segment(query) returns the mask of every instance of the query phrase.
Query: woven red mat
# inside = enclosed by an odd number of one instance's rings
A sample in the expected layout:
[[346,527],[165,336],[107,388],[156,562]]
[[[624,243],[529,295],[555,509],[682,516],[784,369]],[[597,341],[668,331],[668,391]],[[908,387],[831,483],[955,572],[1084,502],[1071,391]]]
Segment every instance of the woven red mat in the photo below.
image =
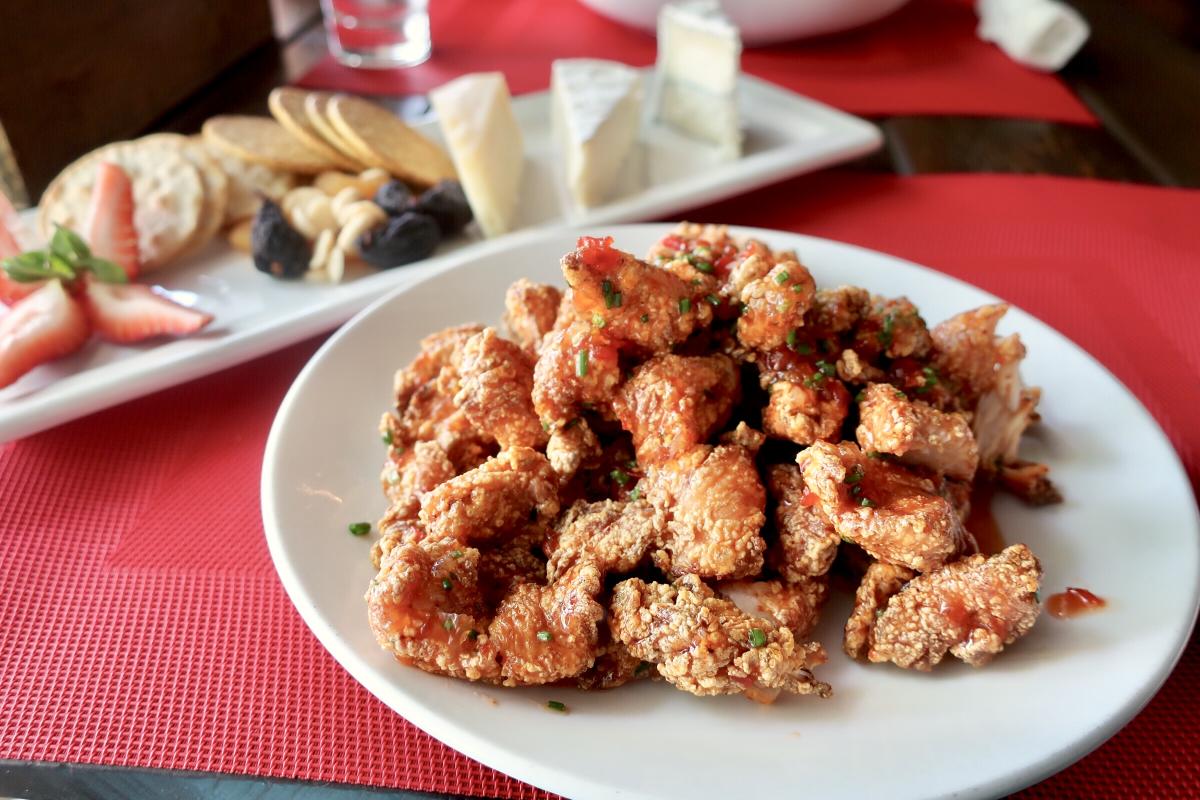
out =
[[[462,757],[411,726],[361,689],[321,648],[290,605],[269,563],[259,516],[258,481],[266,433],[285,390],[318,343],[310,342],[0,448],[0,758],[231,772],[504,797],[542,797],[540,792]],[[833,172],[803,177],[690,215],[694,219],[779,227],[863,244],[926,263],[1004,296],[1045,319],[1094,353],[1147,404],[1182,453],[1194,486],[1200,473],[1200,420],[1197,416],[1200,324],[1191,304],[1200,293],[1200,193],[1048,178],[981,176],[893,177]],[[1161,692],[1138,718],[1091,757],[1029,791],[1028,797],[1174,797],[1192,793],[1200,782],[1200,725],[1193,707],[1200,690],[1200,652],[1194,644]]]
[[[939,114],[1026,118],[1094,125],[1095,117],[1057,78],[1024,68],[975,35],[977,20],[967,0],[915,0],[909,5],[878,23],[844,33],[791,44],[745,50],[743,60],[744,71],[852,113],[871,115]],[[431,4],[433,55],[425,64],[405,70],[364,70],[347,68],[328,56],[297,83],[309,88],[379,95],[420,94],[467,72],[503,70],[514,94],[547,89],[551,61],[565,57],[592,57],[613,59],[640,66],[654,63],[654,36],[612,22],[572,0],[440,0]]]

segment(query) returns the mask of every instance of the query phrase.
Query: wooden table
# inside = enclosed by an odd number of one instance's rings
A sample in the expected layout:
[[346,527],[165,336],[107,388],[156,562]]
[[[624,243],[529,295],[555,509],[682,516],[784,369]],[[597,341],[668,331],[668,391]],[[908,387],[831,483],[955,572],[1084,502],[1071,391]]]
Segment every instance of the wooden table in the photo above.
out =
[[[1200,189],[1200,6],[1189,0],[1070,0],[1090,21],[1094,35],[1061,76],[1102,122],[1096,127],[1027,120],[942,116],[900,116],[874,119],[886,136],[883,150],[842,168],[901,174],[956,172],[992,172],[1052,174]],[[0,761],[0,797],[39,798],[85,797],[192,798],[261,798],[265,800],[333,798],[428,798],[442,795],[279,780],[155,770]],[[215,78],[209,85],[149,128],[195,133],[206,118],[219,113],[267,113],[266,96],[273,87],[295,81],[327,54],[319,18],[313,16],[286,41],[264,45]],[[410,116],[427,109],[422,97],[383,98],[399,113]],[[35,196],[42,187],[30,186]]]

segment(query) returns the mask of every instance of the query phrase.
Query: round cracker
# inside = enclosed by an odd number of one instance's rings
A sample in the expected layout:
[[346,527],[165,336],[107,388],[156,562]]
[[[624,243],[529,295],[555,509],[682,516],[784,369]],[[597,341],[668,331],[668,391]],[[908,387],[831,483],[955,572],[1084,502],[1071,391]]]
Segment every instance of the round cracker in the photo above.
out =
[[222,225],[232,224],[252,216],[257,212],[262,197],[265,196],[277,202],[297,184],[296,176],[292,173],[248,162],[209,146],[199,135],[190,139],[203,148],[228,179],[228,196]]
[[276,87],[268,96],[268,107],[273,117],[305,146],[321,155],[341,169],[349,171],[361,171],[364,167],[360,162],[344,155],[330,143],[326,141],[309,120],[305,110],[305,99],[309,93],[302,90],[286,87]]
[[331,169],[335,165],[320,154],[310,149],[273,119],[268,117],[227,115],[210,118],[202,127],[202,134],[207,144],[249,162],[263,165],[275,169],[305,174],[314,174]]
[[443,179],[457,177],[449,156],[435,144],[417,133],[384,107],[357,97],[338,95],[330,100],[327,109],[330,121],[339,134],[355,147],[372,153],[384,168],[400,179],[420,187],[429,187]]
[[346,157],[370,167],[382,167],[370,153],[364,153],[356,152],[354,148],[339,135],[328,118],[328,104],[334,95],[321,92],[310,92],[305,99],[304,106],[306,116],[314,129],[329,143],[341,152]]
[[160,133],[143,137],[139,142],[162,141],[178,148],[185,158],[197,168],[205,189],[205,198],[198,227],[182,255],[188,255],[204,247],[216,235],[223,223],[229,196],[229,180],[226,174],[209,155],[203,144],[184,135],[172,133]]
[[164,142],[129,141],[111,144],[93,151],[76,160],[59,174],[45,191],[40,202],[38,222],[43,236],[49,238],[56,222],[83,234],[98,166],[104,160],[123,168],[131,181],[135,205],[134,222],[138,235],[140,262],[143,270],[149,272],[163,266],[179,255],[189,244],[198,227],[205,196],[205,189],[198,170],[175,146]]

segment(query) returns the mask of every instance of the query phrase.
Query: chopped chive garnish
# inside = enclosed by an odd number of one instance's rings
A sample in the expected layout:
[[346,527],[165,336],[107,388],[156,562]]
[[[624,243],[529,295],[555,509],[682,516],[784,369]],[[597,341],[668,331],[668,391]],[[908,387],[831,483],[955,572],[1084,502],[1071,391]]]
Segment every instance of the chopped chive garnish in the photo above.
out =
[[813,350],[812,346],[809,343],[802,342],[797,345],[796,350],[799,354],[806,355],[812,354]]
[[594,312],[592,316],[592,322],[593,326],[599,329],[603,329],[606,325],[606,322],[603,316],[598,312]]
[[708,294],[705,298],[711,305],[715,307],[720,305],[720,298],[713,294]]
[[862,466],[857,463],[843,481],[847,484],[855,484],[862,480],[865,474],[865,472]]
[[866,388],[862,388],[856,393],[853,400],[857,403],[861,403],[864,401],[866,394]]
[[588,374],[589,360],[589,356],[588,351],[582,350],[577,354],[576,367],[576,374],[580,377],[584,377]]
[[765,646],[767,639],[766,633],[760,628],[751,628],[749,635],[749,642],[752,647],[757,648]]
[[922,369],[924,384],[914,390],[919,394],[923,394],[932,390],[932,388],[938,384],[938,376],[936,371],[933,367],[927,366]]
[[809,388],[816,388],[820,386],[825,379],[825,375],[822,372],[818,371],[804,379],[803,384]]
[[636,471],[640,468],[638,463],[636,459],[631,459],[627,461],[626,460],[625,464],[627,468],[632,471]]
[[700,286],[702,282],[698,279],[693,279],[690,281],[690,285],[695,286]]
[[630,492],[629,498],[631,501],[635,501],[641,498],[641,493],[640,487],[636,487]]
[[452,582],[448,579],[444,579],[441,581],[441,585],[444,590],[448,591],[452,589]]
[[640,318],[640,322],[645,323],[649,322],[649,315],[647,314],[642,314]]
[[619,485],[623,487],[630,481],[630,476],[621,469],[615,469],[610,472],[610,477]]
[[791,287],[792,291],[799,293],[800,292],[804,291],[804,286],[800,283],[794,283]]
[[826,377],[834,377],[836,374],[836,366],[823,360],[818,360],[815,365],[821,373]]
[[794,348],[796,344],[797,333],[795,329],[791,329],[788,333],[786,337],[786,343],[788,347]]
[[680,314],[684,314],[688,313],[691,309],[691,303],[690,299],[685,297],[680,299],[678,305]]
[[450,556],[455,559],[463,558],[463,552],[457,549],[450,552]]
[[552,710],[565,713],[567,709],[566,705],[559,701],[551,700],[546,702],[547,707]]
[[392,434],[390,430],[387,430],[382,433],[381,438],[383,443],[389,446],[393,444],[393,439]]
[[896,389],[894,393],[895,398],[899,400],[907,400],[908,398],[906,393],[902,390]]
[[775,282],[779,285],[784,285],[790,278],[790,274],[785,270],[778,273],[774,278]]
[[872,508],[876,506],[876,505],[873,501],[866,497],[862,497],[860,501],[860,506],[865,507]]
[[714,269],[713,265],[703,257],[697,256],[698,251],[688,256],[687,260],[694,268],[703,273],[707,274],[711,274]]
[[455,621],[452,617],[448,616],[443,619],[442,625],[445,630],[450,631],[454,630],[455,626]]
[[888,313],[884,318],[881,330],[877,337],[878,341],[885,349],[891,346],[893,339],[893,330],[895,318],[895,313]]
[[355,536],[363,536],[370,532],[371,528],[371,523],[367,522],[355,522],[348,525],[348,529],[351,534]]
[[612,295],[614,290],[612,283],[608,280],[603,280],[601,285],[601,289],[602,293],[606,298]]
[[536,635],[538,640],[545,642],[548,642],[552,640],[552,634],[548,631],[542,630],[544,631],[538,631]]
[[473,640],[478,639],[479,634],[477,630],[471,629],[467,631],[466,635],[468,639]]
[[608,307],[621,307],[623,302],[622,297],[622,293],[618,292],[612,296],[612,305]]

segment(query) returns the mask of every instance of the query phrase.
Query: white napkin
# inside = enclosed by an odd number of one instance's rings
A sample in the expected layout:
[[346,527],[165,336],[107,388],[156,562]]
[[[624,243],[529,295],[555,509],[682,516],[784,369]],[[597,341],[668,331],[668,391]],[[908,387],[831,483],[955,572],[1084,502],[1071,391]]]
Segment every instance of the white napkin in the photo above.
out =
[[1043,71],[1053,72],[1061,69],[1080,48],[1091,33],[1086,21],[1074,8],[1057,0],[977,0],[976,8],[980,19],[977,34],[982,40],[993,42],[1018,63]]

